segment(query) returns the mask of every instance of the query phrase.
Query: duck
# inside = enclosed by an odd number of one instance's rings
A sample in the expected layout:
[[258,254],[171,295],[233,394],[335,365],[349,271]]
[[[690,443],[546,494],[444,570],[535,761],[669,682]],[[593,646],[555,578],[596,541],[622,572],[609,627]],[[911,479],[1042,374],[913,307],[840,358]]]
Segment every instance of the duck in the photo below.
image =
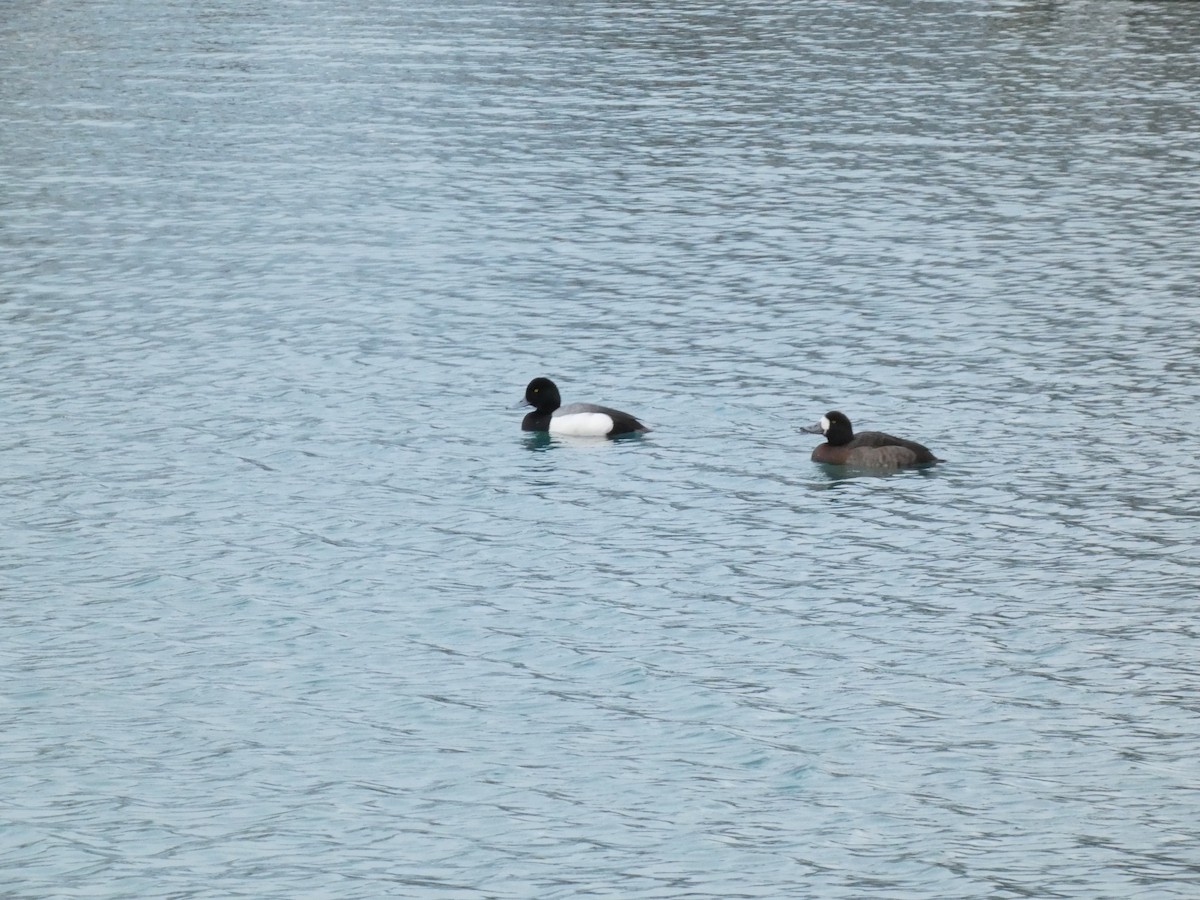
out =
[[868,431],[855,434],[850,419],[841,411],[829,411],[818,422],[801,429],[804,433],[823,434],[827,441],[817,446],[811,454],[812,461],[825,464],[857,466],[867,468],[893,468],[924,465],[942,462],[928,448],[918,443],[881,432]]
[[600,436],[615,437],[620,435],[645,433],[651,430],[631,414],[605,406],[588,403],[574,403],[564,406],[557,386],[550,378],[538,377],[528,383],[523,400],[518,404],[534,408],[523,418],[522,431],[575,436]]

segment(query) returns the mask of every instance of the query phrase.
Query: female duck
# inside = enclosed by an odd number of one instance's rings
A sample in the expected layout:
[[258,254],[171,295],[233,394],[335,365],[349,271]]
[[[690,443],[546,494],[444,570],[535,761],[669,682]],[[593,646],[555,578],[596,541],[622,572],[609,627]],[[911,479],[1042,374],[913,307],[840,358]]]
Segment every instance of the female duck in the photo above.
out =
[[855,434],[847,416],[837,411],[830,411],[817,423],[801,430],[806,433],[823,434],[827,442],[818,446],[812,451],[811,459],[819,463],[877,468],[891,468],[929,464],[941,461],[927,448],[921,444],[884,433],[871,431]]
[[539,377],[534,379],[528,384],[522,404],[534,407],[534,411],[527,414],[522,423],[522,430],[576,436],[606,436],[613,437],[624,434],[647,432],[651,430],[631,414],[603,406],[587,403],[574,403],[562,407],[559,389],[551,379]]

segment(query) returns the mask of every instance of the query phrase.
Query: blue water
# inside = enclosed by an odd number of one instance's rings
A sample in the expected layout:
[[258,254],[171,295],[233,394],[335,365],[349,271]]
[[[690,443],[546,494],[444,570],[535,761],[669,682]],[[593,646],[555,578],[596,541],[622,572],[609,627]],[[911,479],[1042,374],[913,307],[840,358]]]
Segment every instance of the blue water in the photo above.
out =
[[[0,735],[0,893],[7,897],[900,898],[1195,898],[1200,871],[1200,674],[1197,669],[1200,508],[1200,240],[1200,4],[1165,2],[749,2],[745,4],[182,2],[12,0],[0,7]],[[920,472],[840,473],[811,464],[805,426],[836,407],[857,423],[926,442],[946,463]],[[521,434],[514,403],[535,374],[556,378],[566,398],[627,408],[655,429],[640,440],[545,440]]]

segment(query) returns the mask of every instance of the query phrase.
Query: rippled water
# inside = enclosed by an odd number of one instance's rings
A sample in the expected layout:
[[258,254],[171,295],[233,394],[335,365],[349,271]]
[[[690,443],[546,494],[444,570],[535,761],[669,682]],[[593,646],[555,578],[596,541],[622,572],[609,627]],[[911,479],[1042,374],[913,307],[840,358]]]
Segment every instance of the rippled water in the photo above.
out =
[[[1200,676],[1197,672],[1200,362],[1199,5],[1173,2],[672,3],[11,2],[0,6],[0,498],[0,666],[0,886],[8,897],[1194,897],[1200,874]],[[848,477],[813,466],[801,427],[836,406],[861,425],[921,439],[948,461],[932,470]],[[644,440],[548,442],[522,435],[512,401],[536,374],[557,378],[567,399],[618,404],[655,427]]]

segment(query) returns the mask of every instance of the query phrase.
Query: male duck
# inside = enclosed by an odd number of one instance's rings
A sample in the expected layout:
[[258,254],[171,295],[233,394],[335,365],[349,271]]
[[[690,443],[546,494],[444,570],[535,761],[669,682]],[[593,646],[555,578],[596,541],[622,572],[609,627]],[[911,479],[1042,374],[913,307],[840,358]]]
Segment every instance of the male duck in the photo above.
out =
[[558,388],[549,378],[540,377],[534,379],[528,384],[522,404],[534,407],[534,411],[527,414],[522,423],[522,430],[527,431],[576,436],[615,436],[634,433],[643,433],[651,430],[631,414],[603,406],[587,403],[575,403],[563,406]]

